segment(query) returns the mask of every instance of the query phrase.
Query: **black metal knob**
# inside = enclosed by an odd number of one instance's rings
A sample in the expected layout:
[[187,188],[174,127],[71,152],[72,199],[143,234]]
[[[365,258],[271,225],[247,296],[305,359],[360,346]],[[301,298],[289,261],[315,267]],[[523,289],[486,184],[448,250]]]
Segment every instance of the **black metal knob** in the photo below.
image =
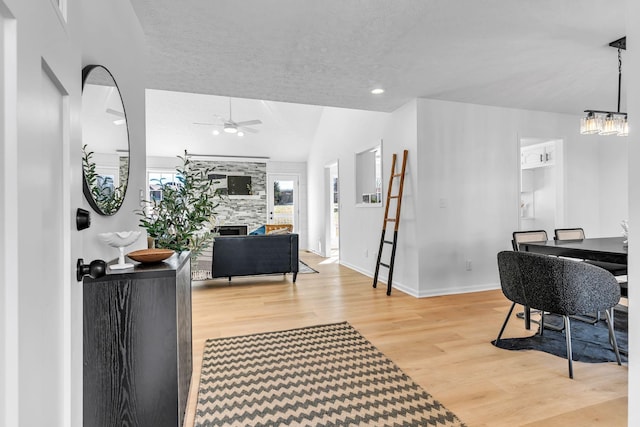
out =
[[77,229],[78,231],[89,228],[91,223],[90,212],[81,208],[78,208],[76,214],[76,223]]
[[104,276],[106,273],[106,262],[102,260],[95,260],[88,264],[84,264],[84,260],[80,258],[77,262],[77,266],[76,273],[77,281],[81,281],[85,275],[89,275],[92,278],[98,278]]

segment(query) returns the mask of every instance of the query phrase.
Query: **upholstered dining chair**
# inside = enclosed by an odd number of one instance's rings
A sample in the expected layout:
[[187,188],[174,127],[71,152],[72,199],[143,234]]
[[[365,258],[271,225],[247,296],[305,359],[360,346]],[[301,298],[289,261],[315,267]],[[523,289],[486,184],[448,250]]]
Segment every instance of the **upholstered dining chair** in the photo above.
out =
[[[548,237],[545,230],[530,230],[526,231],[517,231],[512,233],[512,246],[514,251],[520,251],[520,244],[530,242],[548,241]],[[531,323],[539,323],[536,321],[531,319],[531,312],[530,307],[525,306],[524,311],[517,313],[518,318],[524,319],[526,329],[529,330]]]
[[548,237],[545,230],[530,230],[528,231],[519,231],[513,232],[512,237],[512,246],[514,251],[520,251],[520,244],[530,242],[548,241]]
[[583,228],[563,228],[559,229],[554,229],[554,240],[580,240],[585,239],[585,234]]
[[500,341],[516,303],[541,310],[542,316],[538,334],[543,335],[545,311],[563,316],[566,341],[569,377],[573,378],[570,320],[569,316],[604,311],[609,331],[609,337],[619,366],[621,362],[610,311],[620,301],[620,287],[612,274],[601,268],[582,262],[528,252],[504,251],[497,254],[497,260],[501,286],[503,293],[512,303],[508,313],[497,337],[496,344]]

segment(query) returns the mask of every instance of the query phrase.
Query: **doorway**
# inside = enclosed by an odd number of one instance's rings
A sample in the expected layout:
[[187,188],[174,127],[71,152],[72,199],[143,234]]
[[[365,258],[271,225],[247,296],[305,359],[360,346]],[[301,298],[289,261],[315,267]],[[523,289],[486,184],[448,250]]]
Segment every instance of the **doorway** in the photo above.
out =
[[553,235],[553,230],[561,226],[564,222],[563,200],[564,196],[563,175],[563,140],[559,138],[524,137],[519,139],[519,175],[520,179],[519,194],[519,214],[518,218],[519,230],[545,230],[549,235]]
[[325,188],[327,188],[327,209],[325,219],[325,224],[327,224],[326,234],[326,246],[325,257],[339,260],[340,242],[340,202],[339,185],[338,162],[325,166],[325,177],[327,184]]
[[299,175],[273,174],[268,175],[268,212],[267,224],[291,224],[294,232],[298,232],[299,224]]

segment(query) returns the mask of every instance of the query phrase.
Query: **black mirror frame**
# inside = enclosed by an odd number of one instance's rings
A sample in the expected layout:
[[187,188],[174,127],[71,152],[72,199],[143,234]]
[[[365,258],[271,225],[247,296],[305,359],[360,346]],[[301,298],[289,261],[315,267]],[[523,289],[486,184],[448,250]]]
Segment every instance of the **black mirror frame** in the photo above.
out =
[[[122,97],[122,94],[115,79],[109,70],[103,65],[92,64],[85,66],[82,70],[82,92],[84,92],[84,88],[86,81],[93,70],[97,68],[101,68],[109,74],[119,94],[124,116],[127,135],[127,144],[130,157],[131,145],[128,121],[126,111]],[[130,173],[130,159],[127,165],[127,184],[124,190],[122,202],[114,212],[110,214],[105,213],[97,204],[92,195],[85,176],[84,167],[82,168],[83,172],[83,193],[87,201],[94,211],[103,216],[114,216],[119,210],[124,202],[129,185],[128,184]]]

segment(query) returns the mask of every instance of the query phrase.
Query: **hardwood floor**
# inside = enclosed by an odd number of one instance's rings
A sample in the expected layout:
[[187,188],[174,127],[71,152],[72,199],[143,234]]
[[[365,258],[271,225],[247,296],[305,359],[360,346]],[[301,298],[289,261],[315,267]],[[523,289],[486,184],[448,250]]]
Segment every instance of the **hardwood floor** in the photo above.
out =
[[[387,298],[384,286],[372,289],[370,278],[309,253],[301,252],[300,258],[320,274],[298,274],[296,285],[291,282],[291,275],[234,278],[230,287],[226,279],[195,283],[193,289],[193,309],[194,371],[185,426],[193,426],[203,348],[206,339],[294,328],[319,324],[347,321],[427,391],[470,426],[588,426],[592,425],[627,426],[627,366],[613,363],[593,364],[574,362],[574,380],[568,379],[566,359],[534,351],[509,351],[496,348],[490,344],[497,334],[510,305],[499,290],[466,294],[417,299],[396,290]],[[504,337],[524,336],[533,332],[524,330],[522,322],[512,317]]]

